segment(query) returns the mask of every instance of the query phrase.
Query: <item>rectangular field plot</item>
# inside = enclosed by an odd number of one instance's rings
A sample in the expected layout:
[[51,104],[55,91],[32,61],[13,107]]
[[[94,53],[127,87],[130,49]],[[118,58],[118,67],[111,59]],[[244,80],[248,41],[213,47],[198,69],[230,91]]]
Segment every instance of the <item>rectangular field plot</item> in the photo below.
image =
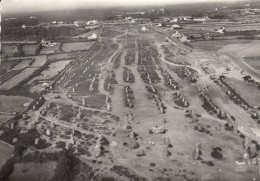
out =
[[18,50],[16,45],[5,45],[2,47],[2,51],[4,55],[13,56],[14,56],[14,54],[18,53]]
[[260,56],[256,57],[245,57],[244,60],[245,62],[255,69],[259,70],[260,72]]
[[19,112],[23,111],[26,107],[24,105],[25,103],[29,103],[33,100],[31,99],[26,97],[18,96],[8,96],[0,95],[0,112]]
[[18,84],[30,75],[37,69],[35,68],[27,68],[25,69],[19,73],[12,77],[8,80],[4,82],[4,83],[0,85],[0,89],[3,90],[7,90],[12,88]]
[[48,54],[59,53],[60,52],[59,47],[59,45],[55,45],[57,46],[50,47],[46,47],[42,48],[40,54]]
[[229,84],[246,100],[250,103],[254,105],[258,106],[260,101],[259,91],[260,90],[255,87],[246,83],[246,82],[240,80],[229,78],[226,79]]
[[88,50],[90,47],[94,42],[90,42],[91,41],[87,42],[80,42],[64,43],[62,46],[62,50],[65,52],[77,51],[82,50]]
[[25,55],[34,55],[36,53],[37,45],[35,44],[27,44],[23,46],[22,49]]
[[35,67],[39,67],[43,65],[44,65],[47,60],[47,56],[46,55],[42,55],[40,56],[35,56],[29,57],[27,58],[31,58],[35,59],[35,60],[31,66]]
[[56,75],[59,71],[63,70],[68,63],[70,63],[71,60],[67,60],[63,61],[60,61],[52,63],[47,67],[49,68],[41,72],[41,75],[38,76],[33,78],[31,81],[32,82],[36,80],[49,79]]
[[0,169],[1,169],[5,161],[11,157],[13,150],[13,148],[1,142],[0,143]]
[[57,163],[55,162],[37,163],[31,162],[33,163],[26,163],[28,164],[21,163],[15,164],[14,172],[12,174],[9,178],[10,181],[21,180],[33,181],[37,180],[40,181],[51,180],[52,176],[53,178],[55,168],[56,168]]
[[17,65],[12,68],[12,70],[18,70],[29,67],[33,60],[29,59],[25,60],[23,60],[17,64]]

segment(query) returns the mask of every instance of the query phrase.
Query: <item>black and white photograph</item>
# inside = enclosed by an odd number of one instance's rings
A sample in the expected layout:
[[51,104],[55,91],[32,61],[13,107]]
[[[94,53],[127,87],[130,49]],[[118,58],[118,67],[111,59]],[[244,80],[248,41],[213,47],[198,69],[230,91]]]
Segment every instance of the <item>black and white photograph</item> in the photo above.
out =
[[0,0],[0,181],[260,181],[260,0]]

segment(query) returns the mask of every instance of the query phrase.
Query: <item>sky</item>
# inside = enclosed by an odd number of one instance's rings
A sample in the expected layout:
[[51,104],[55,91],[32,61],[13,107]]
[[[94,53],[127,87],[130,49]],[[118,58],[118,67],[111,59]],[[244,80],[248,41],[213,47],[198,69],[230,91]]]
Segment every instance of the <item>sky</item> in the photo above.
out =
[[134,6],[155,5],[178,4],[184,3],[205,2],[233,1],[232,2],[238,1],[242,1],[240,0],[2,0],[3,13],[4,12],[21,12],[25,11],[30,12],[34,11],[57,10],[67,9],[84,8],[112,7],[121,6]]

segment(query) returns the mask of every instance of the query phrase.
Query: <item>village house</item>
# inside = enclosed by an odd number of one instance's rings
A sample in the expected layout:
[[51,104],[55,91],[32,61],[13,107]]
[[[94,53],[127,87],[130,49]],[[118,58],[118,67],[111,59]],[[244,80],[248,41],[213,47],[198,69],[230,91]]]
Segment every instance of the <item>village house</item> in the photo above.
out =
[[93,33],[92,35],[88,37],[88,40],[96,40],[98,38],[97,34]]
[[147,30],[147,28],[143,26],[141,29],[142,32],[146,32]]
[[41,45],[45,47],[50,47],[55,46],[60,44],[56,42],[46,41],[43,39],[42,38]]
[[93,21],[87,21],[86,25],[88,26],[95,25],[99,22],[95,20],[91,20]]
[[182,42],[190,42],[190,41],[185,35],[180,35],[182,36],[178,39]]
[[181,34],[177,31],[175,30],[172,36],[174,38],[180,38],[181,36]]

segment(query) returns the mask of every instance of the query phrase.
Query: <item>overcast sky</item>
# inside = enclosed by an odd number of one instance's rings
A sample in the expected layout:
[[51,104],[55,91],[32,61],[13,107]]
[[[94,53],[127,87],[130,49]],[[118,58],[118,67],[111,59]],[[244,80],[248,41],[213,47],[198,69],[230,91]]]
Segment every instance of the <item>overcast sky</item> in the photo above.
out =
[[132,6],[153,5],[160,5],[182,3],[196,2],[200,2],[233,1],[242,1],[240,0],[2,0],[3,10],[3,12],[29,11],[37,11],[63,9],[85,8],[107,7],[120,6]]

